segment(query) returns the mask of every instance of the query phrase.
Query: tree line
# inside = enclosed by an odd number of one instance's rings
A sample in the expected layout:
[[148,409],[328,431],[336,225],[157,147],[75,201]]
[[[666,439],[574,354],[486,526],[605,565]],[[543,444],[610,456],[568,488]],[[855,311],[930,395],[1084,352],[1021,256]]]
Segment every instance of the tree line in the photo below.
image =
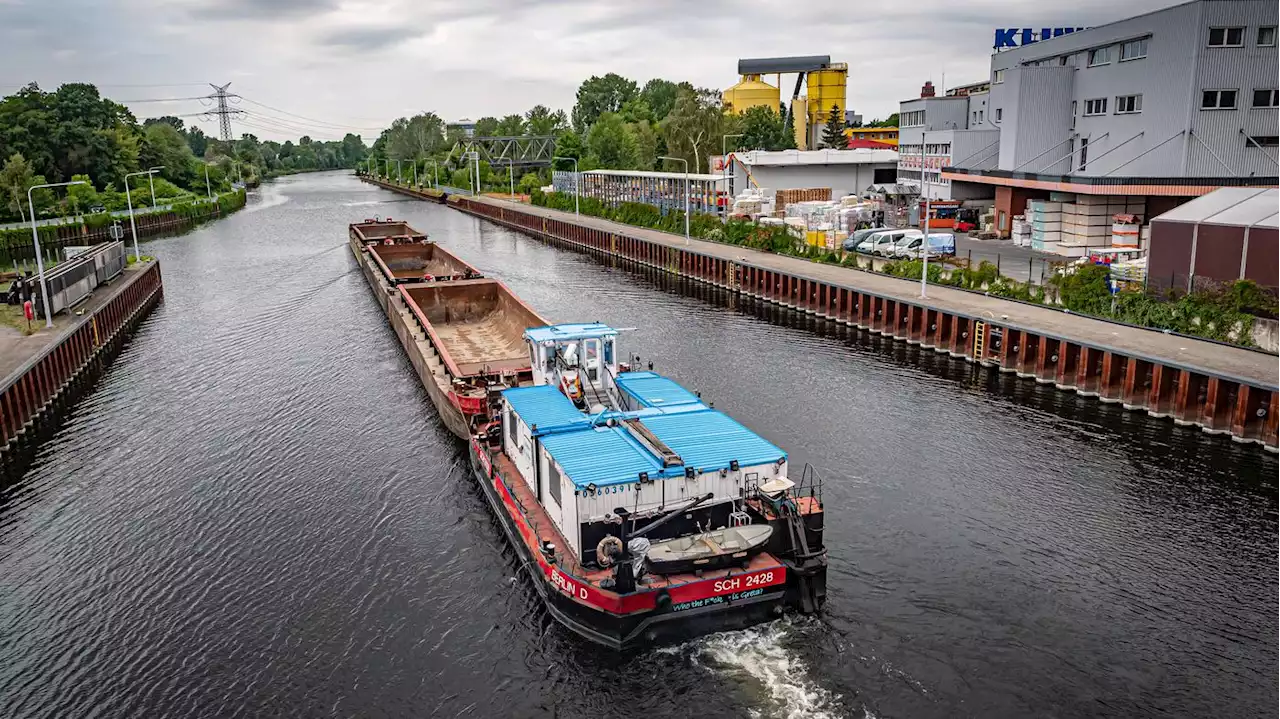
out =
[[157,205],[229,190],[235,180],[251,185],[278,174],[315,169],[353,168],[369,153],[360,137],[349,133],[342,141],[320,142],[304,136],[297,143],[264,141],[249,133],[232,142],[218,141],[173,115],[139,121],[127,107],[100,95],[94,84],[68,83],[49,93],[33,83],[0,100],[0,216],[8,220],[27,220],[31,209],[26,202],[28,189],[45,183],[75,181],[87,183],[56,192],[45,188],[31,193],[36,215],[41,217],[83,213],[99,205],[109,210],[122,209],[127,205],[124,189],[127,174],[162,166],[150,183],[145,175],[128,178],[133,206],[148,206],[152,201],[152,184]]

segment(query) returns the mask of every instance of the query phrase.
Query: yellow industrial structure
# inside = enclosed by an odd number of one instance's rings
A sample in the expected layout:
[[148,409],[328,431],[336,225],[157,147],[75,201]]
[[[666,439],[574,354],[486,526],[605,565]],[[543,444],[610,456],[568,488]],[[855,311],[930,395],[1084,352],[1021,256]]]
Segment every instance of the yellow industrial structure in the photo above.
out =
[[[822,129],[834,108],[843,122],[845,114],[848,67],[846,63],[832,63],[830,56],[740,59],[737,67],[742,80],[722,93],[724,102],[733,112],[742,113],[751,107],[765,105],[781,111],[783,107],[780,93],[782,74],[796,74],[797,78],[790,104],[799,149],[815,148]],[[777,86],[762,81],[762,75],[777,75]],[[807,87],[807,96],[800,95],[801,87]]]
[[745,113],[748,109],[758,106],[768,106],[776,112],[780,110],[780,92],[778,87],[763,82],[759,74],[743,75],[740,82],[725,90],[723,94],[723,100],[726,107],[739,114]]

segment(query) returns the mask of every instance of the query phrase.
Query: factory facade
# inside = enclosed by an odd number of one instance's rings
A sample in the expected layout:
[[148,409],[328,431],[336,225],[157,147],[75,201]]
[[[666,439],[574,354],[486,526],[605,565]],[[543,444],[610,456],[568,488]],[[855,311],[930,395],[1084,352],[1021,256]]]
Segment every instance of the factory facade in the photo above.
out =
[[1151,216],[1223,186],[1274,186],[1277,181],[1278,119],[1277,4],[1269,0],[1196,0],[1106,25],[1064,34],[992,54],[990,78],[969,90],[935,97],[928,84],[918,98],[900,103],[899,182],[919,187],[923,178],[926,195],[940,199],[993,198],[997,232],[1008,237],[1013,217],[1023,213],[1029,200],[1048,199],[1051,193],[1142,197]]

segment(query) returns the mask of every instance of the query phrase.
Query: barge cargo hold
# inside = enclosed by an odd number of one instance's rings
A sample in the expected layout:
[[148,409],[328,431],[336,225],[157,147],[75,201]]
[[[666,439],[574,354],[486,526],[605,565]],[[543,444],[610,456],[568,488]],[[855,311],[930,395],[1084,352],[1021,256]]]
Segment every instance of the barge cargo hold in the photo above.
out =
[[[352,224],[348,232],[351,251],[447,428],[463,440],[471,435],[472,418],[486,414],[489,389],[526,384],[531,373],[521,337],[524,327],[547,324],[499,281],[485,278],[475,269],[406,224],[387,219]],[[418,273],[417,280],[403,275]]]
[[[668,379],[652,372],[634,372],[618,359],[617,330],[598,323],[534,327],[523,333],[533,360],[533,386],[503,390],[493,419],[470,440],[473,470],[526,568],[534,569],[535,585],[554,618],[581,636],[615,649],[678,641],[703,633],[744,627],[779,616],[788,608],[817,613],[825,603],[827,559],[822,537],[824,516],[820,482],[807,470],[798,486],[789,479],[786,453]],[[649,550],[672,544],[701,548],[677,562],[648,557]],[[729,541],[738,536],[752,538],[757,544]]]

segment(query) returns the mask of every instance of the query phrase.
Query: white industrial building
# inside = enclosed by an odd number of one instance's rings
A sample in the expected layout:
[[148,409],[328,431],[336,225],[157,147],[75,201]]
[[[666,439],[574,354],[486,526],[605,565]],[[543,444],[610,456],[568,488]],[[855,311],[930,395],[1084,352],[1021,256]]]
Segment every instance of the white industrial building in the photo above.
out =
[[887,149],[863,149],[841,150],[821,150],[750,151],[730,154],[733,193],[739,193],[750,188],[785,189],[831,188],[833,198],[861,194],[874,185],[893,184],[896,180],[899,152]]
[[944,199],[994,198],[997,231],[1007,237],[1013,217],[1023,214],[1028,201],[1066,195],[1125,196],[1130,207],[1138,197],[1145,205],[1145,219],[1222,186],[1276,186],[1280,115],[1278,99],[1277,3],[1273,0],[1196,0],[1116,22],[1052,37],[991,55],[990,92],[974,92],[962,97],[923,97],[901,103],[899,182],[920,185],[919,156],[922,145],[929,195]]

